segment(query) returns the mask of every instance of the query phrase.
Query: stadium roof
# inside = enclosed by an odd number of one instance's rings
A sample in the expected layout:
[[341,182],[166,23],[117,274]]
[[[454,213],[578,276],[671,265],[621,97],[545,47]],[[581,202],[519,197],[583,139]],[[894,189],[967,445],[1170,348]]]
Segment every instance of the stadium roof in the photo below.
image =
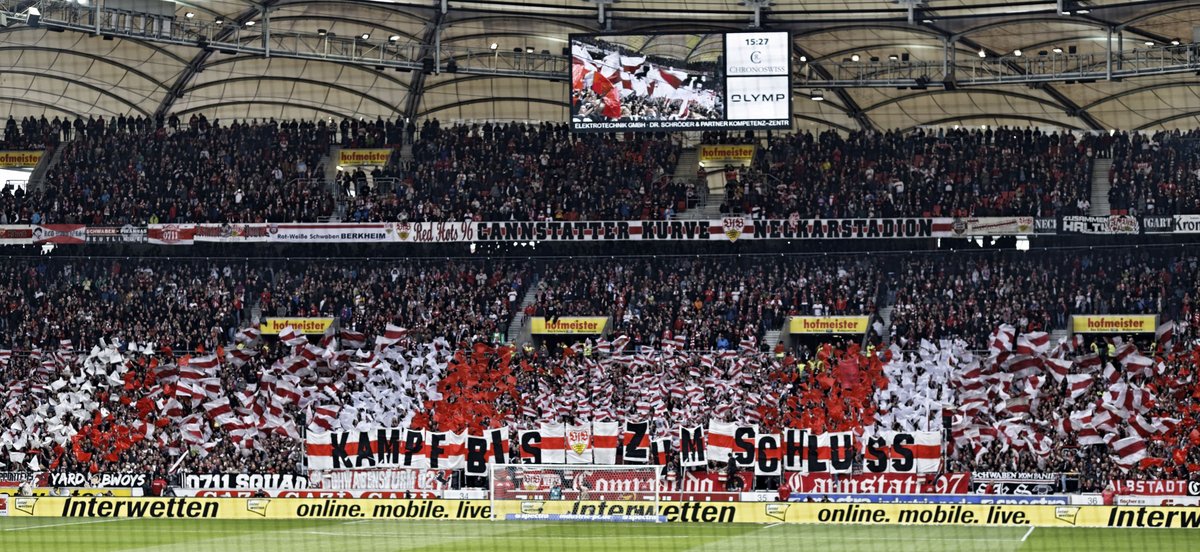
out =
[[[436,117],[442,120],[565,120],[566,80],[533,76],[452,73],[428,74],[333,61],[230,53],[162,41],[100,36],[11,22],[0,30],[0,108],[16,115],[204,114],[221,118]],[[911,61],[937,61],[945,57],[947,38],[954,38],[958,57],[1011,55],[1018,48],[1028,56],[1057,48],[1104,55],[1112,29],[1126,51],[1178,41],[1192,43],[1200,20],[1200,4],[1193,1],[1072,1],[928,0],[774,0],[760,12],[764,27],[793,31],[796,58],[803,54],[810,64],[800,74],[818,75],[828,66],[856,54],[864,59],[906,55]],[[753,23],[756,0],[620,0],[604,5],[609,23],[601,24],[597,0],[547,0],[449,1],[435,0],[267,0],[261,4],[239,0],[191,1],[174,5],[177,22],[223,20],[228,30],[221,36],[255,44],[267,18],[278,48],[319,31],[360,42],[360,48],[386,42],[443,48],[443,53],[472,50],[513,56],[513,49],[561,54],[569,34],[604,31],[689,32],[745,30]],[[916,90],[877,87],[827,90],[825,102],[810,101],[804,81],[797,79],[794,107],[798,128],[909,128],[920,125],[1033,125],[1082,129],[1200,128],[1200,82],[1190,73],[1082,83],[1017,84]],[[0,0],[0,7],[20,13],[36,3],[45,11],[55,3]],[[75,9],[86,11],[95,0],[77,0]]]

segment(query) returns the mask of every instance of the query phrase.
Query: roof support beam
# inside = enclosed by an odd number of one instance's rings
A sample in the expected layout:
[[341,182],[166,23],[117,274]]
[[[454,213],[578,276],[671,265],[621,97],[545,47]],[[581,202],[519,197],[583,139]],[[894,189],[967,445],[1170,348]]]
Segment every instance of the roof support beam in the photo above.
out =
[[[422,44],[428,45],[431,41],[435,43],[435,47],[432,52],[433,56],[432,68],[435,73],[440,73],[440,38],[441,30],[447,16],[447,8],[445,0],[435,0],[440,2],[440,9],[436,11],[432,20],[427,25]],[[415,119],[423,97],[427,77],[427,73],[423,70],[414,70],[405,107],[403,112],[407,122]],[[430,56],[429,47],[423,47],[421,56],[418,61],[422,62]]]

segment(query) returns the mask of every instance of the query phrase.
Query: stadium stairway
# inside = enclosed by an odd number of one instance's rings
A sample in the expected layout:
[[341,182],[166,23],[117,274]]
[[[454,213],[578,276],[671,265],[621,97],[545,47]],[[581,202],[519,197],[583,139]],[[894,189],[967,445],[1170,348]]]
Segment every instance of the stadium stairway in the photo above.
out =
[[707,192],[704,197],[704,201],[700,204],[699,208],[690,210],[684,213],[680,218],[687,220],[714,220],[722,218],[720,209],[725,199],[724,174],[721,170],[707,174]]
[[769,330],[765,333],[763,340],[767,350],[773,350],[776,345],[780,340],[781,330],[777,329]]
[[890,337],[891,315],[894,307],[889,306],[880,309],[878,313],[883,325],[882,343],[886,346],[890,345]]
[[506,339],[506,343],[520,344],[519,340],[528,340],[528,335],[527,318],[524,313],[525,309],[536,302],[537,292],[537,279],[535,278],[529,282],[528,288],[521,301],[513,317],[507,330]]
[[70,140],[64,140],[59,145],[49,156],[43,156],[30,175],[26,191],[30,193],[42,191],[45,181],[45,176],[60,160],[62,151],[70,142]]
[[1092,167],[1090,207],[1089,215],[1096,216],[1106,216],[1110,214],[1109,193],[1111,186],[1109,179],[1109,172],[1112,165],[1112,159],[1095,159]]
[[1058,344],[1062,340],[1070,337],[1072,332],[1069,328],[1057,328],[1052,330],[1050,336],[1050,343],[1052,347]]

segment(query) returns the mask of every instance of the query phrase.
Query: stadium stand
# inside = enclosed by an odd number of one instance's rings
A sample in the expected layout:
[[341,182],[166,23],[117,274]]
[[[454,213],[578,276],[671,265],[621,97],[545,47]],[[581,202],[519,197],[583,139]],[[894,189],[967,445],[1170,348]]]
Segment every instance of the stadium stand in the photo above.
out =
[[771,141],[752,170],[740,171],[727,181],[725,212],[753,214],[762,218],[787,218],[795,213],[804,218],[834,218],[916,216],[971,216],[1087,214],[1090,194],[1091,164],[1106,137],[1052,133],[1029,129],[996,128],[901,132],[857,132],[846,136],[830,130],[819,134],[799,133]]
[[1114,214],[1164,215],[1200,213],[1200,150],[1197,146],[1197,130],[1145,133],[1120,133],[1113,144],[1113,163],[1109,175],[1110,184],[1109,203]]
[[[1141,251],[960,254],[953,264],[900,256],[751,257],[705,262],[687,258],[499,261],[341,261],[337,267],[314,261],[261,261],[24,259],[4,266],[3,367],[5,395],[1,464],[34,456],[49,469],[165,473],[182,451],[193,451],[188,470],[222,470],[234,465],[267,473],[297,471],[301,428],[353,427],[387,415],[396,423],[456,432],[503,425],[517,431],[537,422],[651,417],[659,429],[722,420],[823,431],[942,430],[941,403],[958,404],[951,468],[996,471],[1036,469],[1083,474],[1085,489],[1098,491],[1111,476],[1177,476],[1197,459],[1190,443],[1196,396],[1191,351],[1200,267],[1195,249],[1156,248]],[[885,300],[896,303],[890,346],[824,345],[813,351],[764,352],[753,340],[791,314],[870,313],[882,275],[905,275]],[[496,349],[486,343],[507,327],[519,298],[537,276],[538,310],[560,314],[608,314],[619,320],[613,339],[570,348]],[[1106,342],[1075,338],[1025,351],[1021,339],[1042,339],[1069,314],[1161,312],[1175,332],[1164,342],[1125,338],[1110,355]],[[246,328],[256,307],[266,316],[334,317],[342,329],[319,336],[264,336]],[[1154,436],[1144,460],[1122,467],[1108,449],[1118,435]],[[1020,424],[1000,415],[1018,392],[1032,394]],[[1079,430],[1106,411],[1105,436],[1087,442]],[[1012,369],[1013,356],[1038,355],[1038,370]],[[1076,376],[1085,376],[1096,402],[1086,409]],[[1015,302],[1009,288],[1045,290]],[[1049,309],[1037,303],[1052,297],[1079,297]],[[36,421],[53,416],[45,405],[66,405],[53,422]],[[946,308],[954,297],[964,298],[962,311]],[[974,401],[988,402],[989,409],[973,410]],[[1100,371],[1106,361],[1124,369]],[[326,408],[313,419],[310,406]],[[101,368],[114,359],[119,371]]]

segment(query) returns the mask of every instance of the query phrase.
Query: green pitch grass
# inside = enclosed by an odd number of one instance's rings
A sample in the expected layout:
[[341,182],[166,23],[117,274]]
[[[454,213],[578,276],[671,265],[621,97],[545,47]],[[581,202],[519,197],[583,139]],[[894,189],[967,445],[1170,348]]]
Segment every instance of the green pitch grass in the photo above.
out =
[[266,521],[81,519],[0,519],[0,552],[125,552],[341,552],[345,551],[514,552],[630,552],[687,551],[718,552],[764,551],[897,552],[982,551],[1185,552],[1200,551],[1200,531],[1152,529],[1040,529],[996,527],[934,527],[830,525],[716,525],[629,523],[428,521]]

